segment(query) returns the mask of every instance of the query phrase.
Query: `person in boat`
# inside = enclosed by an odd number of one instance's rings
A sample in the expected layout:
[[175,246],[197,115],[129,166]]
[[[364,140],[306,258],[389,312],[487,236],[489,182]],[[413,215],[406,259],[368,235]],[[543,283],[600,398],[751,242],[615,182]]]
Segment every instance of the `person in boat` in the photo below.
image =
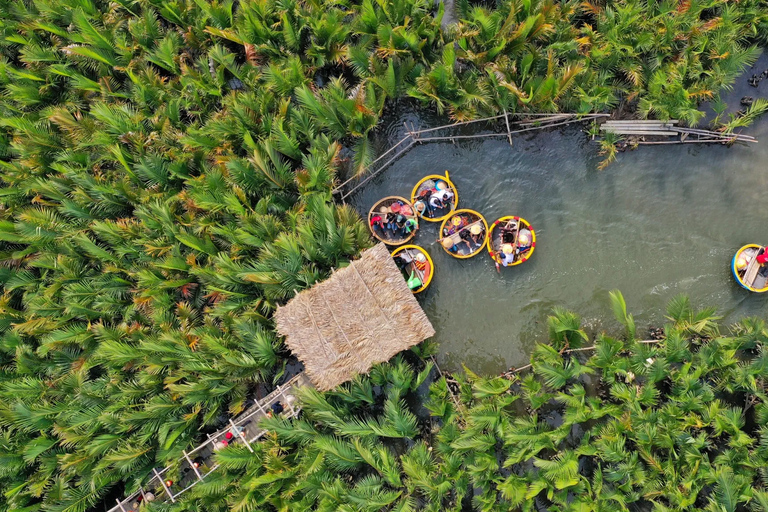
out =
[[473,250],[473,247],[471,234],[469,230],[465,229],[459,232],[459,236],[462,242],[467,245],[468,251],[470,254]]
[[444,235],[447,236],[454,234],[457,232],[467,224],[466,219],[460,215],[455,215],[451,220],[450,224],[445,230]]
[[406,220],[407,220],[405,216],[401,214],[397,214],[395,219],[395,223],[396,233],[397,234],[404,237],[406,233],[405,228]]
[[484,240],[485,235],[483,227],[479,224],[475,224],[469,229],[471,242],[477,247],[481,247]]
[[440,195],[436,194],[432,194],[429,198],[428,202],[429,208],[430,217],[434,217],[434,212],[441,210],[446,206],[441,199]]
[[425,214],[426,206],[426,202],[421,200],[419,200],[414,203],[414,207],[417,213],[423,215]]
[[440,198],[441,201],[445,207],[451,204],[455,196],[453,192],[450,189],[446,188],[442,189],[436,193]]
[[506,267],[514,263],[515,257],[515,249],[511,243],[503,243],[499,256],[501,264]]
[[396,232],[397,227],[396,224],[396,215],[390,211],[386,214],[385,220],[385,224],[386,228],[392,232],[394,235]]
[[525,252],[531,248],[532,240],[532,234],[530,230],[526,228],[521,228],[518,237],[518,242],[517,253],[519,254]]
[[761,265],[762,266],[768,266],[768,250],[764,249],[763,248],[762,251],[756,258],[757,263]]
[[406,236],[407,235],[409,235],[413,232],[418,228],[418,224],[416,220],[413,218],[408,218],[405,223],[405,227],[404,227]]
[[370,219],[370,224],[373,231],[380,234],[381,236],[385,236],[385,232],[384,221],[383,217],[376,212]]
[[399,269],[402,271],[405,269],[408,264],[408,261],[404,257],[399,254],[394,256],[393,255],[393,259]]
[[456,244],[455,244],[450,236],[447,237],[442,239],[442,242],[441,242],[443,246],[448,252],[455,253],[458,251],[458,248]]
[[501,239],[502,243],[514,244],[518,227],[518,223],[513,218],[499,228],[501,235]]

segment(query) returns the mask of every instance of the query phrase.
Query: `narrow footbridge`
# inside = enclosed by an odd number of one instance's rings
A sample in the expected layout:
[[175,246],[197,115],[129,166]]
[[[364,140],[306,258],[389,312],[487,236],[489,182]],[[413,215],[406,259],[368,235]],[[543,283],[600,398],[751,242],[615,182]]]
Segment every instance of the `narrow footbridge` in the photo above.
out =
[[266,415],[274,403],[280,402],[284,409],[281,415],[290,418],[296,416],[301,410],[295,399],[297,387],[311,386],[309,379],[302,371],[249,408],[236,418],[229,420],[229,425],[213,434],[209,434],[206,440],[192,450],[183,452],[184,456],[175,463],[161,469],[155,468],[149,481],[138,491],[118,502],[107,512],[137,512],[143,502],[174,502],[183,494],[201,482],[218,468],[214,458],[215,448],[218,442],[240,443],[253,452],[251,445],[264,435],[267,431],[259,427],[260,422]]
[[[748,135],[736,133],[727,133],[715,131],[681,127],[678,120],[661,121],[653,120],[610,120],[600,125],[602,131],[622,136],[633,136],[637,138],[635,143],[641,145],[696,143],[708,143],[731,144],[735,142],[754,143],[758,141],[753,137]],[[645,140],[646,136],[653,138],[653,140]]]

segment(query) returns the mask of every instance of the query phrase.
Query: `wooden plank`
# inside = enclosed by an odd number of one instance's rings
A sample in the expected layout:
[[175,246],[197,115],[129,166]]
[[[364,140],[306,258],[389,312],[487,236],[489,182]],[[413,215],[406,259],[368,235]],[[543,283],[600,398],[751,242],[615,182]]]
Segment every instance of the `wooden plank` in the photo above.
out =
[[752,287],[755,280],[760,269],[761,265],[757,263],[757,258],[761,251],[758,249],[745,272],[743,280],[747,286]]
[[664,136],[668,137],[673,136],[677,136],[678,134],[672,131],[664,131],[642,130],[604,130],[607,132],[614,133],[622,135],[639,135],[660,136]]
[[639,124],[652,124],[656,123],[669,124],[676,124],[680,122],[677,120],[665,120],[667,121],[659,120],[608,120],[605,124],[624,124],[628,123]]

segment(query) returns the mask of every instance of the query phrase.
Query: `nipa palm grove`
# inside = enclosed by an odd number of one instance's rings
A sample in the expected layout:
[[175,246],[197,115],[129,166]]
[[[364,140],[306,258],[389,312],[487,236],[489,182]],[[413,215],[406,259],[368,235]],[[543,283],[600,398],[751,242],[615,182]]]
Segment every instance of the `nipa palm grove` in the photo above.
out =
[[[768,40],[768,7],[764,0],[595,1],[511,0],[456,3],[457,22],[441,28],[444,7],[425,0],[360,1],[281,0],[0,0],[0,252],[0,511],[96,512],[140,487],[155,467],[162,467],[245,407],[257,389],[268,390],[283,377],[290,357],[270,320],[276,306],[330,274],[372,243],[356,212],[331,200],[340,172],[359,173],[372,158],[371,135],[386,105],[404,96],[459,121],[502,112],[605,112],[621,106],[645,117],[700,122],[702,100],[717,101]],[[331,392],[305,391],[299,419],[268,419],[269,434],[251,452],[233,445],[216,454],[220,470],[176,503],[144,503],[149,511],[496,511],[501,510],[768,511],[767,329],[760,320],[744,320],[722,334],[712,310],[695,312],[683,297],[671,303],[664,340],[644,344],[618,293],[611,296],[625,335],[586,337],[575,314],[558,311],[549,319],[550,342],[535,349],[531,368],[500,379],[465,373],[438,379],[428,357],[436,348],[428,342]]]

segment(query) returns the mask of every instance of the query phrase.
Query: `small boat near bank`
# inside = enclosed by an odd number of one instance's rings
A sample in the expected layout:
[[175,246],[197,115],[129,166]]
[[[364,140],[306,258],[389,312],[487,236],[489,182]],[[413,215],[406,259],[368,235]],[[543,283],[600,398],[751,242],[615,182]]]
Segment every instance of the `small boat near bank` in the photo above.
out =
[[750,291],[760,293],[768,292],[768,265],[765,261],[767,248],[756,244],[747,244],[739,249],[734,256],[731,267],[734,277],[741,286]]
[[426,176],[419,181],[414,188],[411,195],[411,200],[415,210],[420,217],[429,222],[441,222],[457,208],[459,197],[457,188],[450,179],[450,174],[446,171],[444,177],[436,174]]
[[487,242],[488,224],[480,213],[470,209],[461,209],[455,211],[444,219],[440,228],[441,237],[439,241],[444,250],[453,257],[461,259],[470,258],[481,252]]
[[536,244],[536,234],[530,223],[526,220],[517,216],[504,216],[492,223],[488,232],[488,241],[487,245],[490,256],[498,266],[502,265],[506,267],[518,265],[528,260],[534,252]]
[[405,198],[398,196],[389,196],[379,200],[368,212],[368,226],[373,236],[378,240],[388,245],[395,246],[405,244],[414,238],[418,229],[418,218],[410,202]]
[[405,245],[397,248],[392,252],[392,256],[405,278],[411,290],[415,295],[425,290],[431,282],[434,274],[434,264],[430,256],[422,247],[415,245]]

